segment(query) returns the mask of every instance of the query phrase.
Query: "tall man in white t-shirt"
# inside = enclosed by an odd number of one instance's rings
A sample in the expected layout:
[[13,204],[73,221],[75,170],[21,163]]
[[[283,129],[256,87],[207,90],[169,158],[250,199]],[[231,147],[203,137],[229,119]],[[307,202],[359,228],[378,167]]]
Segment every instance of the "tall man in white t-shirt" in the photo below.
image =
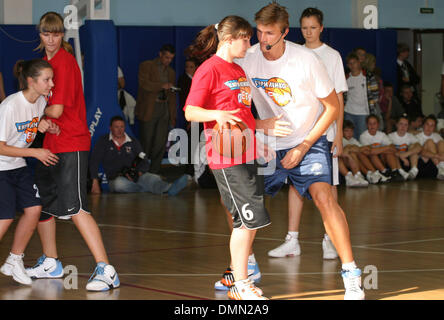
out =
[[[271,175],[265,176],[267,194],[276,194],[287,181],[296,189],[299,194],[313,200],[321,213],[326,230],[337,250],[342,262],[342,274],[346,290],[345,299],[364,299],[364,293],[361,287],[361,271],[357,268],[353,258],[347,221],[344,213],[335,200],[331,188],[331,157],[325,133],[329,126],[338,117],[339,102],[326,70],[319,58],[311,50],[283,39],[289,32],[288,14],[285,8],[274,2],[256,12],[257,35],[259,43],[249,49],[244,59],[237,61],[243,68],[250,83],[252,96],[261,121],[257,119],[257,129],[264,129],[267,135],[278,135],[276,142],[276,171]],[[279,136],[280,129],[275,123],[284,120],[290,124],[291,134]]]

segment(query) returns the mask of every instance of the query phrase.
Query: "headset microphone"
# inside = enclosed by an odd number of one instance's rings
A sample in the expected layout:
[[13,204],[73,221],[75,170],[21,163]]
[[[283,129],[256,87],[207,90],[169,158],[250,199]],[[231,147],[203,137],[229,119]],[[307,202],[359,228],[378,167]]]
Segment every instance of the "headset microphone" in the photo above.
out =
[[285,32],[285,30],[284,28],[281,32],[281,34],[279,38],[275,43],[271,45],[267,45],[266,48],[267,52],[268,51],[275,45],[280,41]]

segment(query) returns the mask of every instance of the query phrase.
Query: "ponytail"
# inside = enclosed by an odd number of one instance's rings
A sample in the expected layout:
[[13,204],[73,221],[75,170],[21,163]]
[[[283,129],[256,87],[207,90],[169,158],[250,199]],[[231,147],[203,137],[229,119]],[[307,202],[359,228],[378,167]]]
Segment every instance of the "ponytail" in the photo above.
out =
[[187,58],[194,59],[200,64],[207,59],[216,53],[218,46],[219,40],[217,35],[217,31],[214,24],[209,26],[208,26],[199,32],[197,36],[193,42],[185,51],[185,55]]
[[253,29],[247,20],[241,17],[232,15],[224,18],[217,24],[208,26],[200,31],[193,43],[185,50],[185,55],[189,58],[193,58],[197,60],[201,63],[212,55],[216,53],[220,42],[227,40],[229,38],[235,39],[251,37],[253,34]]

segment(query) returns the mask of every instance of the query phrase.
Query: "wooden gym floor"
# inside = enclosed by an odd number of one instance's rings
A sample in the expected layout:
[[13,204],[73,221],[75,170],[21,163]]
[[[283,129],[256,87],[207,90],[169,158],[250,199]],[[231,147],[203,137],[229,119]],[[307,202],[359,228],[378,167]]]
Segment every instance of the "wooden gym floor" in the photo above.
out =
[[[106,293],[90,293],[85,290],[85,285],[95,266],[94,260],[72,222],[57,221],[58,250],[64,267],[71,265],[78,269],[78,289],[65,289],[63,279],[34,281],[32,286],[23,286],[0,274],[0,299],[8,300],[49,299],[59,300],[120,299],[128,300],[227,299],[225,293],[214,291],[213,286],[229,263],[229,233],[217,190],[202,190],[192,185],[176,197],[158,196],[150,194],[104,194],[100,196],[90,196],[90,208],[101,229],[110,260],[119,273],[121,288]],[[436,180],[421,180],[411,182],[372,186],[361,189],[339,188],[339,202],[347,215],[355,259],[364,272],[363,280],[367,287],[366,299],[444,299],[444,183]],[[270,299],[314,299],[319,300],[342,299],[344,293],[339,260],[323,261],[321,242],[323,231],[320,215],[311,201],[306,201],[300,230],[301,256],[288,258],[268,258],[267,251],[282,243],[287,230],[287,189],[273,198],[266,198],[266,204],[272,219],[272,224],[257,233],[254,249],[262,274],[262,281],[259,286]],[[25,265],[32,266],[41,254],[39,238],[35,233],[26,252]],[[0,259],[2,264],[9,251],[15,226],[14,222],[0,245]],[[68,284],[76,284],[69,279]]]

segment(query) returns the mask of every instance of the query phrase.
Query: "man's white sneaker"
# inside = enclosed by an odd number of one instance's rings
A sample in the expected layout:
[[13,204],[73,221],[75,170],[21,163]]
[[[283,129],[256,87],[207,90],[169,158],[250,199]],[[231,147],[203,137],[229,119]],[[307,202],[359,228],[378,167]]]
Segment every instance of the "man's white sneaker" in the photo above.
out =
[[344,300],[365,300],[365,294],[362,288],[361,283],[361,269],[356,268],[352,270],[343,270],[341,272],[345,288],[345,293]]
[[26,269],[26,273],[27,273],[29,277],[36,279],[49,278],[61,278],[64,276],[64,272],[62,264],[58,259],[46,257],[44,254],[38,260],[35,266]]
[[3,274],[7,276],[12,276],[14,280],[22,284],[27,285],[32,285],[32,280],[27,274],[24,267],[23,260],[24,254],[18,255],[13,255],[11,252],[4,264],[0,269]]
[[290,256],[296,256],[300,255],[300,246],[297,238],[293,238],[288,233],[286,237],[284,243],[276,248],[268,252],[268,256],[278,258]]
[[338,258],[338,255],[336,250],[332,242],[328,236],[324,236],[322,243],[323,253],[323,259],[330,260]]
[[119,278],[116,271],[112,265],[107,265],[101,261],[97,265],[94,271],[87,284],[86,289],[90,291],[105,291],[119,287],[120,283]]
[[419,172],[418,168],[416,167],[414,167],[410,169],[408,173],[409,174],[408,179],[410,180],[414,180],[417,176]]
[[263,296],[261,291],[255,286],[251,280],[247,279],[248,280],[242,280],[234,282],[234,285],[230,287],[230,289],[227,295],[230,299],[235,300],[269,300]]

